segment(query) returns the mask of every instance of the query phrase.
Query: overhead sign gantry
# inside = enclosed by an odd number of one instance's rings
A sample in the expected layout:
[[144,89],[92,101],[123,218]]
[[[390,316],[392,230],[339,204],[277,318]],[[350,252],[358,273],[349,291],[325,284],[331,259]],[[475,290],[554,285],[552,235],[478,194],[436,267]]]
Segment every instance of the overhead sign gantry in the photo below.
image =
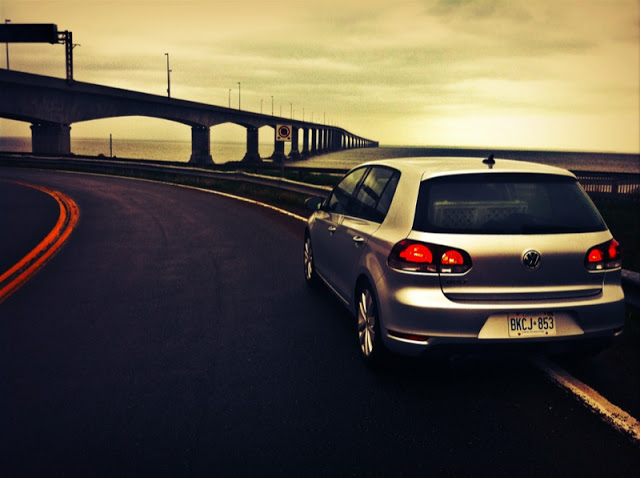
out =
[[66,77],[69,82],[73,81],[73,49],[75,45],[72,40],[72,32],[68,31],[59,32],[56,24],[14,24],[6,23],[0,25],[0,43],[38,43],[65,44],[66,70]]

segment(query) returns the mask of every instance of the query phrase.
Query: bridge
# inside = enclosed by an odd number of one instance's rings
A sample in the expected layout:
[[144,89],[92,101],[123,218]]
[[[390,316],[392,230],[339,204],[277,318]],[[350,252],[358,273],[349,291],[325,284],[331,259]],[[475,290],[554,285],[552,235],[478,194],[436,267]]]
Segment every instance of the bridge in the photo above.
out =
[[258,152],[259,128],[266,126],[274,128],[274,152],[270,159],[281,161],[286,160],[284,142],[278,130],[279,125],[284,127],[286,139],[292,141],[288,159],[300,159],[311,155],[351,148],[378,147],[378,142],[361,137],[339,127],[211,105],[94,84],[8,70],[0,70],[0,117],[31,123],[33,154],[71,155],[71,125],[78,122],[117,117],[138,116],[158,118],[180,123],[192,127],[192,152],[188,163],[196,165],[213,164],[210,142],[212,126],[231,122],[247,129],[245,162],[258,162],[263,161]]

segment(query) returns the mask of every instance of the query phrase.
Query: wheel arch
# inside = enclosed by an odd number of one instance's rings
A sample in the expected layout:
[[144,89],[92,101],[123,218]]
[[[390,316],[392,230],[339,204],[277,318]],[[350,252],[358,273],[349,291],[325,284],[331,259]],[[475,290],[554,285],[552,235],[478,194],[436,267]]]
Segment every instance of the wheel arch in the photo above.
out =
[[358,301],[357,298],[359,294],[363,287],[368,286],[373,294],[376,302],[376,308],[379,315],[379,303],[378,294],[373,282],[369,276],[363,272],[361,272],[356,279],[353,294],[352,307],[354,314],[357,314]]

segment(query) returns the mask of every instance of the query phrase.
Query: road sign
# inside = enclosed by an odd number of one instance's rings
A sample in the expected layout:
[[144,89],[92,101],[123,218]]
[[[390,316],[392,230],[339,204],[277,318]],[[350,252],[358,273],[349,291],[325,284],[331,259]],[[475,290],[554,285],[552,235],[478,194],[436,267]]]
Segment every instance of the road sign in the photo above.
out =
[[49,43],[54,44],[59,43],[58,31],[56,24],[2,24],[0,27],[0,43]]
[[280,124],[276,126],[276,141],[281,141],[290,142],[292,139],[292,129],[291,125],[280,125]]

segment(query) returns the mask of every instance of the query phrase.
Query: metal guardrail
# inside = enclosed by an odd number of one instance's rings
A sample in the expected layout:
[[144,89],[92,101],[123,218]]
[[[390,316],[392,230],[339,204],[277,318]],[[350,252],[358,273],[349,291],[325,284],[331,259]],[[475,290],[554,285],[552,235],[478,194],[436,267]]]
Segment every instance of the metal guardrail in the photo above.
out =
[[577,171],[572,171],[576,176],[587,193],[593,197],[623,199],[640,200],[640,174],[599,172]]
[[326,196],[333,189],[328,186],[313,185],[278,177],[265,176],[253,173],[235,170],[225,171],[216,171],[207,169],[167,164],[150,163],[149,161],[127,161],[92,159],[25,157],[14,158],[5,155],[0,157],[0,165],[5,166],[23,167],[47,169],[57,169],[129,176],[150,175],[157,177],[165,177],[168,182],[173,178],[212,179],[244,182],[277,188],[309,196]]
[[[49,157],[43,156],[33,157],[31,153],[0,153],[0,158],[27,162],[42,161],[44,165],[56,160],[60,168],[69,169],[71,162],[77,168],[90,165],[95,168],[102,164],[107,168],[115,165],[142,170],[154,170],[158,171],[169,168],[173,168],[186,175],[195,175],[213,177],[217,174],[219,179],[239,180],[243,177],[246,182],[267,185],[276,185],[281,188],[305,194],[326,194],[326,188],[310,185],[304,182],[304,178],[310,175],[319,173],[340,175],[347,172],[349,168],[318,168],[303,166],[294,166],[270,163],[247,164],[239,162],[218,164],[213,168],[187,166],[183,163],[172,163],[164,161],[140,160],[119,158],[118,160],[76,156],[69,158]],[[621,199],[635,201],[640,201],[640,174],[600,172],[577,170],[572,170],[585,190],[590,196],[600,199]],[[300,179],[297,183],[274,177],[270,180],[266,176],[263,180],[257,179],[265,172],[283,172],[295,174]],[[253,174],[253,180],[245,175]]]

